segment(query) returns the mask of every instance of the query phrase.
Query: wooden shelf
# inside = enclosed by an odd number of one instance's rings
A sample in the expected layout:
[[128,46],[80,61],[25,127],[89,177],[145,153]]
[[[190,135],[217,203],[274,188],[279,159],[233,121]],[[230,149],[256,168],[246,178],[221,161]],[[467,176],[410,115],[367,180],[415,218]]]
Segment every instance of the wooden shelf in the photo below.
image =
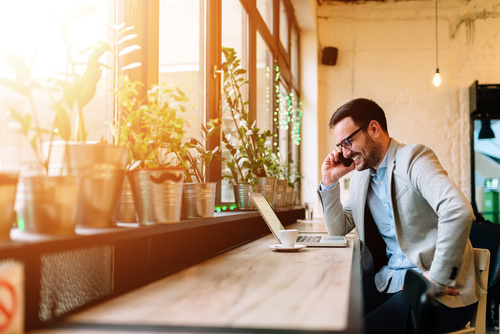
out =
[[[75,236],[53,237],[29,235],[16,230],[11,233],[14,240],[0,243],[0,259],[5,260],[12,259],[22,262],[25,268],[25,331],[45,327],[73,313],[144,285],[182,269],[204,261],[212,257],[271,233],[258,211],[216,213],[216,217],[182,221],[178,223],[147,226],[139,226],[135,224],[120,224],[116,228],[102,229],[78,229]],[[304,218],[304,209],[300,207],[276,209],[277,215],[285,226]]]

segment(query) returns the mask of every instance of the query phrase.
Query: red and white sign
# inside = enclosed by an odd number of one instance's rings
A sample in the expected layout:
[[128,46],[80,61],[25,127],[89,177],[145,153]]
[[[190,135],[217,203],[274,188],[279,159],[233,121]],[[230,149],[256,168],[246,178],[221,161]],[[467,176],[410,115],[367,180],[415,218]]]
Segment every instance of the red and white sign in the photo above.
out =
[[24,272],[23,265],[20,263],[12,261],[7,261],[3,262],[0,262],[0,334],[20,334],[24,333],[24,290],[23,286],[24,282]]

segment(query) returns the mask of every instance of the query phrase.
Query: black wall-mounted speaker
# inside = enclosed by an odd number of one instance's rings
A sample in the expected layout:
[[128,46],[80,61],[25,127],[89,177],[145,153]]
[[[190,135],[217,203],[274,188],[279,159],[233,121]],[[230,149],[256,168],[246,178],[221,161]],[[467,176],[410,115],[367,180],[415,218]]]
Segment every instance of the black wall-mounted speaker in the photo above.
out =
[[339,50],[335,47],[326,47],[323,49],[322,60],[322,64],[327,65],[335,65],[337,61],[338,51]]

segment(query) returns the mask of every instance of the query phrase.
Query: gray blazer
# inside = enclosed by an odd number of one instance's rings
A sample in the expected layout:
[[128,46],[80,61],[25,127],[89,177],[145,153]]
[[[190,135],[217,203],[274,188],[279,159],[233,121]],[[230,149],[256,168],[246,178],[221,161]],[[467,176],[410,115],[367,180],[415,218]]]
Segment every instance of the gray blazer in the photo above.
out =
[[[469,233],[474,216],[470,203],[458,188],[449,178],[432,150],[420,144],[404,145],[392,139],[387,155],[390,196],[397,238],[400,248],[411,262],[424,271],[430,271],[430,275],[435,281],[458,289],[459,296],[448,295],[436,297],[438,301],[449,307],[462,307],[477,302],[479,297],[485,293],[486,287],[480,286],[481,280],[475,264],[473,250],[469,238]],[[363,245],[365,241],[365,207],[370,179],[369,170],[359,172],[355,171],[352,176],[349,188],[349,196],[343,205],[340,201],[340,191],[338,186],[326,191],[318,191],[323,215],[328,232],[332,235],[345,235],[355,228],[362,245],[362,262],[363,270],[370,270],[371,258],[367,249]]]

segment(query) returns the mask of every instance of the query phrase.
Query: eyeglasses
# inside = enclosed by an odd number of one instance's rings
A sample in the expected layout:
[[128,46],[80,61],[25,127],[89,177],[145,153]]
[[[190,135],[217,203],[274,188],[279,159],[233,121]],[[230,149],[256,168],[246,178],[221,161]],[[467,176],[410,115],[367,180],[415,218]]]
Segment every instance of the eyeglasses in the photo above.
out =
[[369,124],[365,124],[359,128],[350,135],[336,144],[337,147],[341,147],[340,146],[345,149],[348,150],[352,148],[352,138],[360,131],[364,128]]

